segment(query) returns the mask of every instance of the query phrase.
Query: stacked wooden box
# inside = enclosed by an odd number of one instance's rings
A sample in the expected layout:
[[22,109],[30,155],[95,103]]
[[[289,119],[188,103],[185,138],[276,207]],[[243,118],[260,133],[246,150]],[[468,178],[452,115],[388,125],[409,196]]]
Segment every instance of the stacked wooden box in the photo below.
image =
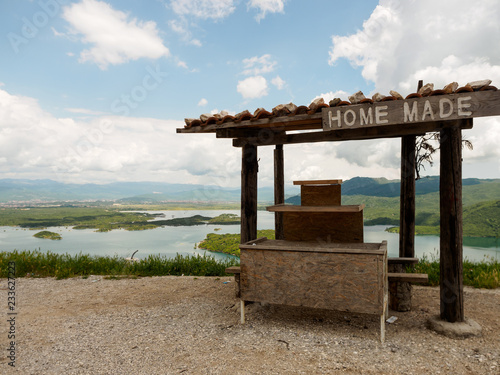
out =
[[279,205],[268,207],[269,211],[283,213],[284,240],[257,239],[240,245],[239,293],[242,303],[242,322],[244,322],[244,301],[249,301],[376,314],[381,316],[381,340],[384,341],[384,325],[387,302],[387,242],[373,244],[363,243],[363,205],[341,206],[341,180],[323,180],[321,181],[298,181],[293,183],[301,186],[301,205]]

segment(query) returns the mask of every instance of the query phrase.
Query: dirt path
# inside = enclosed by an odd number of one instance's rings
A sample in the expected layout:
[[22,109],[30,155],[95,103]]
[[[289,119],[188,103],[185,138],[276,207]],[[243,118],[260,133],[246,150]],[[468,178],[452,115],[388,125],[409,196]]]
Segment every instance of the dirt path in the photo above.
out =
[[[7,349],[0,352],[0,373],[47,374],[304,374],[322,373],[385,374],[500,374],[500,290],[489,291],[465,288],[465,313],[483,327],[483,337],[457,340],[439,335],[425,328],[427,319],[439,312],[439,288],[414,287],[414,310],[407,313],[391,313],[399,318],[395,323],[387,326],[385,344],[379,343],[379,318],[375,316],[276,306],[262,307],[258,305],[247,307],[247,324],[239,325],[238,301],[234,297],[234,282],[232,278],[199,277],[158,277],[138,279],[107,280],[97,276],[86,279],[18,279],[16,286],[16,357],[15,368],[8,367]],[[3,318],[0,327],[0,342],[3,348],[8,348],[7,297],[7,282],[3,278],[0,294]]]

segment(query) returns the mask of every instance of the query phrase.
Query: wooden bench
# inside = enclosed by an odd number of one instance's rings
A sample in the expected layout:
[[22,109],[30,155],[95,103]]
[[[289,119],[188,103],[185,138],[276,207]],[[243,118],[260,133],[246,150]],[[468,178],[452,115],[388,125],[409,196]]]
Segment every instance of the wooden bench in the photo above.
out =
[[225,272],[235,274],[238,287],[237,292],[241,305],[241,322],[245,323],[245,301],[260,302],[293,306],[300,306],[380,315],[380,338],[383,343],[385,339],[385,322],[388,299],[387,256],[386,242],[378,243],[333,243],[303,242],[279,240],[269,240],[263,238],[240,245],[240,267],[229,267]]

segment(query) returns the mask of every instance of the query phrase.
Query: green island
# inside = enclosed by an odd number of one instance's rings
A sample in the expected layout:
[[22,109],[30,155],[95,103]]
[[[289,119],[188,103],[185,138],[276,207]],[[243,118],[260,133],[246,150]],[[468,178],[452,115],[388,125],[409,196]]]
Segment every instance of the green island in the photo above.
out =
[[[210,251],[224,253],[232,255],[239,256],[240,254],[239,243],[240,245],[240,234],[223,234],[209,233],[203,241],[198,244],[198,248],[203,249]],[[266,237],[269,239],[275,239],[275,230],[257,230],[257,238]]]
[[33,235],[33,237],[46,239],[57,240],[61,240],[62,238],[63,237],[59,234],[54,232],[46,231],[42,231]]
[[0,215],[0,226],[18,226],[22,228],[39,229],[61,226],[77,229],[93,229],[100,233],[118,229],[123,229],[131,231],[152,229],[164,226],[182,226],[209,225],[225,225],[240,224],[239,216],[232,214],[222,214],[216,217],[208,217],[199,215],[183,218],[176,218],[151,221],[159,216],[154,211],[144,212],[127,211],[122,208],[110,207],[80,207],[68,206],[66,207],[41,207],[19,208],[2,208],[2,215]]

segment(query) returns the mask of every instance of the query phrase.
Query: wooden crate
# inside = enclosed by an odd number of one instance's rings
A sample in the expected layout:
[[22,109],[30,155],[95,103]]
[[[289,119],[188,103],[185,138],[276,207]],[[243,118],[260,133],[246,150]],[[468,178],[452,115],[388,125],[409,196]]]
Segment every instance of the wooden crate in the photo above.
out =
[[364,205],[332,206],[303,206],[281,205],[267,207],[267,211],[276,212],[283,212],[284,239],[290,241],[314,241],[348,243],[361,243],[364,241],[363,226],[363,211]]
[[[387,242],[351,244],[305,242],[259,239],[241,245],[240,261],[241,265],[240,284],[241,301],[244,307],[244,301],[249,301],[296,306],[301,306],[380,315],[382,330],[387,303]],[[244,321],[244,309],[242,309],[242,321]]]

